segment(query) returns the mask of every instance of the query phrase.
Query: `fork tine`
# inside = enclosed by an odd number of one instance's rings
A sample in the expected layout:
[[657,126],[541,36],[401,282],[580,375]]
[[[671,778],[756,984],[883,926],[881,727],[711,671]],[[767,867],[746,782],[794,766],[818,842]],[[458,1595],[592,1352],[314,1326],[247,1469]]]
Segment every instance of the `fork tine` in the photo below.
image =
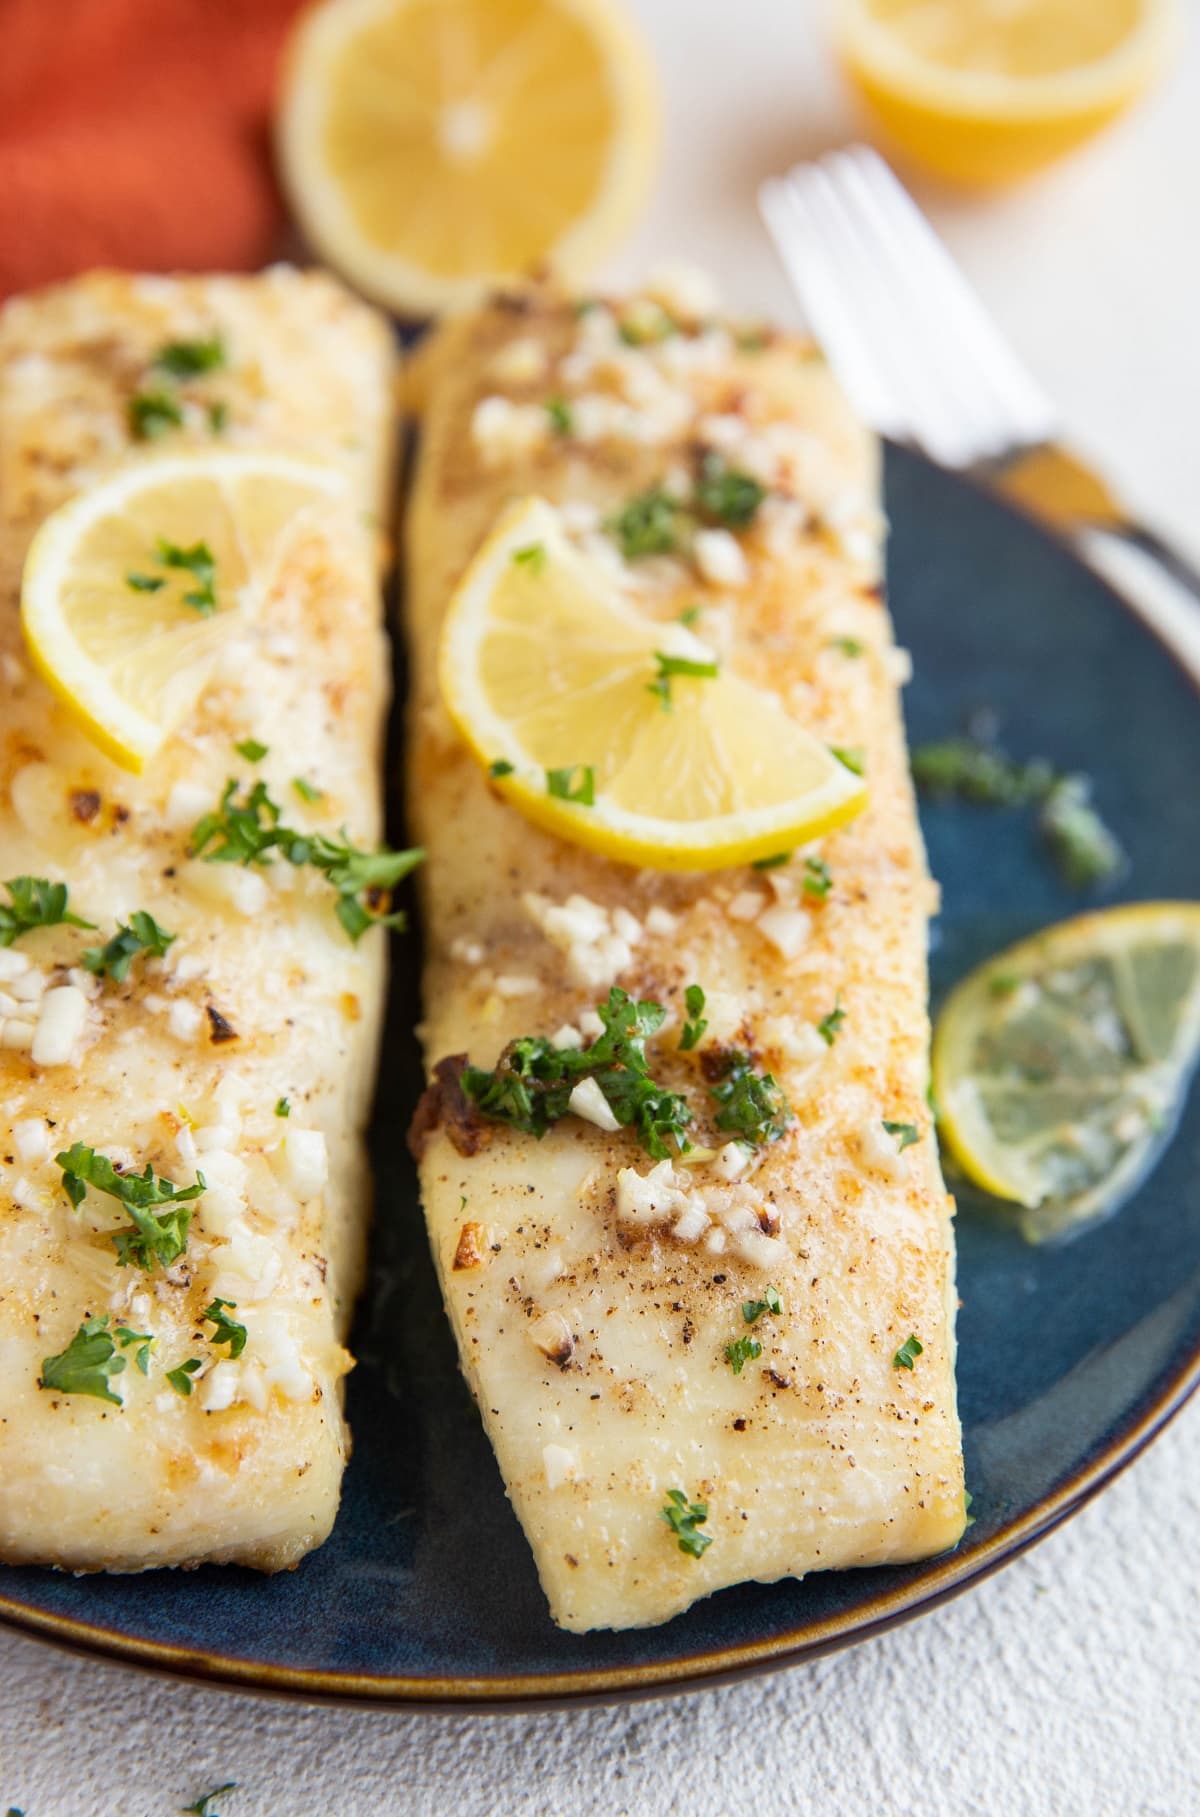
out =
[[908,425],[877,352],[861,335],[852,311],[847,308],[838,277],[802,194],[790,177],[770,179],[759,191],[759,207],[777,250],[797,292],[808,327],[822,345],[861,414],[882,433],[901,438]]
[[839,161],[847,182],[876,234],[889,242],[910,287],[924,294],[925,306],[964,367],[964,382],[990,394],[998,405],[1004,440],[1042,440],[1055,428],[1055,412],[1046,397],[1006,343],[974,291],[888,165],[870,148],[859,145],[840,155]]

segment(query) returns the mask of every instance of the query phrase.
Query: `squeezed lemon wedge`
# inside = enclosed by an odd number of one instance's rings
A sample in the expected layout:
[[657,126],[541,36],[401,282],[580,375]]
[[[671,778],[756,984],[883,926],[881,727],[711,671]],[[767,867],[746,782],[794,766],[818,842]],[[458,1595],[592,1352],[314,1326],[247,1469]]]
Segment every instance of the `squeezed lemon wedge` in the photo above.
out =
[[941,1133],[965,1174],[988,1192],[1021,1205],[1020,1228],[1034,1242],[1053,1237],[1110,1213],[1138,1183],[1171,1129],[1200,1051],[1200,903],[1152,902],[1091,913],[1052,927],[986,962],[953,991],[936,1022],[933,1050],[933,1084]]
[[23,572],[20,618],[33,664],[83,730],[108,755],[128,770],[140,772],[165,740],[190,714],[230,634],[265,591],[288,533],[313,507],[345,495],[346,482],[338,470],[281,454],[207,450],[149,459],[121,467],[48,517],[33,538]]
[[440,644],[440,685],[448,710],[467,743],[503,793],[528,819],[569,840],[623,862],[665,869],[713,869],[753,860],[812,840],[854,816],[866,803],[866,783],[786,712],[775,696],[721,670],[710,651],[680,625],[656,623],[635,610],[569,541],[552,506],[532,498],[508,509],[466,573],[450,602]]

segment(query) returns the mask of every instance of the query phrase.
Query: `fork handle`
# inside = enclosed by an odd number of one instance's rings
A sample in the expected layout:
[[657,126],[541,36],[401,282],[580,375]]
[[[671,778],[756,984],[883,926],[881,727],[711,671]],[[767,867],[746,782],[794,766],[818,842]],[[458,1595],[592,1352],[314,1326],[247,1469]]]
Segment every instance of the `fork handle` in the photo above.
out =
[[1130,517],[1102,477],[1069,450],[1050,442],[1016,450],[980,468],[980,476],[1014,503],[1057,532],[1075,539],[1088,532],[1104,532],[1141,551],[1200,602],[1200,570],[1187,556],[1164,540],[1157,532]]

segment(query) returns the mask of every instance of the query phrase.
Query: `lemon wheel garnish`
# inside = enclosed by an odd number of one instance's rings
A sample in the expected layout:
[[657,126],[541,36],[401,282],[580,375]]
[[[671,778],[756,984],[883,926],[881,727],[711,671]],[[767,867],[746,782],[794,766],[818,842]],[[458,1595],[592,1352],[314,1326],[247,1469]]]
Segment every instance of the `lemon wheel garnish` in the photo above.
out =
[[41,526],[28,550],[22,582],[21,617],[29,654],[39,672],[88,736],[121,766],[140,772],[166,738],[191,712],[227,639],[263,595],[290,530],[305,520],[313,509],[345,495],[346,482],[338,470],[288,456],[225,450],[157,457],[123,466],[55,512]]
[[894,141],[928,168],[952,180],[981,184],[1004,182],[1035,171],[1094,134],[1128,107],[1164,67],[1176,38],[1180,13],[1174,0],[885,0],[840,0],[839,23],[843,58],[851,76]]
[[1114,1210],[1139,1182],[1170,1132],[1200,1050],[1200,903],[1157,902],[1099,911],[1056,925],[986,962],[953,991],[937,1020],[933,1051],[933,1085],[941,1132],[963,1171],[985,1190],[1022,1206],[1021,1227],[1031,1241],[1045,1240]]
[[619,239],[648,192],[658,140],[656,89],[647,50],[617,0],[325,0],[305,13],[294,35],[286,68],[277,138],[284,180],[301,223],[322,256],[371,296],[402,313],[425,313],[468,301],[496,280],[550,263],[564,280],[579,281]]
[[711,654],[679,625],[656,623],[633,609],[569,542],[552,507],[535,498],[518,503],[505,514],[457,588],[448,609],[440,649],[440,681],[446,705],[469,746],[495,777],[497,786],[526,817],[569,840],[624,862],[666,869],[710,869],[740,863],[806,842],[851,818],[866,802],[866,784],[782,708],[775,696],[731,675],[661,674],[660,653],[706,669]]

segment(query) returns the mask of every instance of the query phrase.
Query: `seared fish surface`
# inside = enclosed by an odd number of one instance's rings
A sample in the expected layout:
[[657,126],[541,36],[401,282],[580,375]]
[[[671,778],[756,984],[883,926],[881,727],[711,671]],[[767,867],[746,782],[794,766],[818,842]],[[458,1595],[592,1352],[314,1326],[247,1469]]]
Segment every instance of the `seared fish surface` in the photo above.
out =
[[[662,1622],[723,1585],[923,1557],[955,1544],[964,1527],[964,1489],[954,1383],[953,1208],[941,1178],[929,1111],[926,931],[935,900],[913,806],[897,692],[905,670],[881,595],[877,447],[848,411],[815,349],[791,337],[715,321],[694,287],[675,283],[646,298],[576,306],[537,291],[514,295],[442,331],[417,372],[423,441],[408,534],[408,626],[415,664],[408,787],[415,834],[430,850],[422,878],[427,952],[424,1043],[433,1083],[414,1126],[429,1233],[462,1360],[557,1623],[576,1631]],[[856,821],[780,867],[685,875],[627,868],[539,832],[502,801],[455,733],[438,698],[435,651],[446,599],[506,501],[537,493],[649,618],[686,621],[730,670],[775,693],[812,730],[866,766],[871,802]],[[462,1055],[488,1069],[514,1037],[589,1041],[613,985],[669,1012],[647,1049],[654,1078],[689,1097],[692,1141],[711,1155],[657,1164],[629,1131],[566,1115],[541,1140],[483,1116],[458,1083]],[[686,503],[704,476],[728,470],[757,480],[766,497],[674,547],[637,554],[613,521],[633,497],[654,488]],[[779,1139],[731,1146],[709,1090],[737,1053],[778,1081],[793,1114]],[[681,1053],[689,985],[706,992],[704,1036]]]
[[[388,674],[373,523],[391,488],[392,352],[386,325],[329,280],[281,269],[253,279],[93,277],[9,304],[0,318],[0,881],[29,875],[68,885],[70,909],[98,931],[47,925],[0,945],[0,1558],[90,1571],[232,1560],[270,1570],[293,1565],[331,1530],[349,1441],[341,1408],[345,1334],[362,1267],[370,1196],[361,1133],[369,1104],[384,979],[384,934],[372,929],[355,946],[335,919],[328,883],[300,866],[207,864],[188,853],[192,826],[219,802],[228,778],[264,779],[290,824],[377,841],[381,830],[379,748]],[[269,447],[339,462],[350,480],[346,495],[290,540],[261,611],[234,639],[196,713],[139,778],[116,768],[86,740],[28,666],[17,617],[23,554],[45,514],[135,451],[136,397],[166,391],[178,421],[154,422],[155,446]],[[94,1186],[73,1206],[56,1156],[76,1145],[185,1189],[203,1175],[182,1255],[123,1265],[113,1234],[130,1223],[126,1207]],[[123,980],[92,975],[81,956],[141,910],[176,937],[161,957],[136,956]],[[219,344],[221,359],[176,353],[164,373],[163,348]]]

